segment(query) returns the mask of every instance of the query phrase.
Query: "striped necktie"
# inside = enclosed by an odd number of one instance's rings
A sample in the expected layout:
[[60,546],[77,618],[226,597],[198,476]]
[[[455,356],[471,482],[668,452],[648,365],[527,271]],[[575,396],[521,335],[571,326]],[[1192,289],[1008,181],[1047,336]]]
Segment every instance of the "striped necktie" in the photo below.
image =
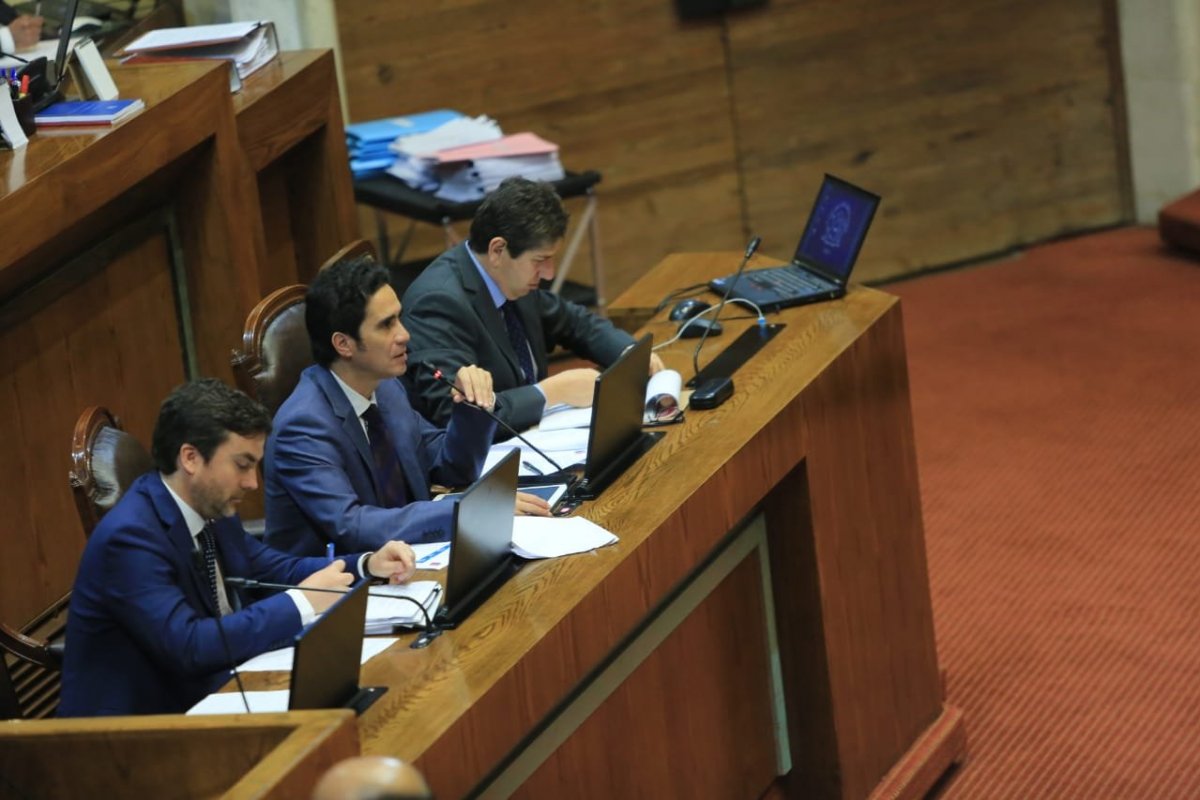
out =
[[215,537],[211,522],[208,522],[198,536],[206,570],[214,609],[219,617],[222,613],[218,589],[217,551]]

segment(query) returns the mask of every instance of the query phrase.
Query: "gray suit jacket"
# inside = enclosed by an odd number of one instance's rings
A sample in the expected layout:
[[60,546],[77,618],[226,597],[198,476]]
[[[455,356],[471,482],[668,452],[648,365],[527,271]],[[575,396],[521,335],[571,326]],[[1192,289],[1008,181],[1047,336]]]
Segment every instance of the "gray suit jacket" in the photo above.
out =
[[[403,379],[414,407],[437,425],[446,424],[452,404],[448,387],[432,378],[431,370],[416,362],[436,365],[451,379],[460,367],[473,363],[490,372],[497,394],[496,415],[519,431],[539,422],[545,402],[540,390],[531,385],[524,385],[518,360],[508,338],[502,316],[494,305],[486,285],[462,243],[443,253],[413,282],[403,297],[403,323],[411,335],[409,368]],[[538,290],[516,301],[530,343],[538,381],[547,376],[547,353],[557,345],[605,367],[613,363],[635,339],[579,305],[565,300],[547,291]],[[497,437],[504,438],[509,434],[498,428]]]

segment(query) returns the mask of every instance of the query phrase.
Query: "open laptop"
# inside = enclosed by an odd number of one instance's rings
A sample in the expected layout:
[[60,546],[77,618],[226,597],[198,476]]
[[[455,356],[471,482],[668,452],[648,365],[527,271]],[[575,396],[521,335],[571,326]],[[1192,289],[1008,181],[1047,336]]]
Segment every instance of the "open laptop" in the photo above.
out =
[[710,281],[710,288],[719,294],[729,293],[729,297],[747,300],[756,304],[765,311],[837,298],[845,295],[849,278],[880,201],[880,197],[836,177],[826,174],[791,263],[781,267],[747,270],[737,279],[732,275]]
[[646,388],[649,378],[651,335],[645,335],[625,352],[597,378],[594,391],[586,460],[582,477],[569,491],[571,498],[577,500],[594,499],[608,485],[619,476],[664,434],[642,431]]
[[511,553],[511,545],[520,450],[513,449],[463,493],[455,507],[450,543],[450,556],[446,583],[445,602],[435,615],[434,626],[440,628],[454,628],[520,568],[522,562]]
[[340,708],[353,708],[359,715],[386,691],[387,687],[359,687],[359,680],[369,582],[364,580],[330,607],[314,622],[296,636],[288,706],[289,710]]

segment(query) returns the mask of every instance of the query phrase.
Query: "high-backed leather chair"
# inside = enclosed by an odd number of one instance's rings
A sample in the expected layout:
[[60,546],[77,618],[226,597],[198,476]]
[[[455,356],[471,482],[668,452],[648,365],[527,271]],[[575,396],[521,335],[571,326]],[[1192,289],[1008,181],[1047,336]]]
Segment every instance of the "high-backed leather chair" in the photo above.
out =
[[[248,315],[245,323],[241,349],[234,351],[231,362],[238,387],[264,405],[273,416],[298,383],[300,373],[312,363],[312,353],[305,323],[305,285],[298,284],[281,288],[264,297]],[[370,242],[361,239],[348,244],[324,262],[321,270],[343,258],[365,255],[375,257],[374,247]]]
[[86,409],[77,420],[73,436],[71,454],[73,465],[69,479],[85,537],[89,536],[104,514],[112,508],[137,477],[153,469],[153,461],[147,449],[131,435],[123,430],[118,419],[106,408],[95,406]]

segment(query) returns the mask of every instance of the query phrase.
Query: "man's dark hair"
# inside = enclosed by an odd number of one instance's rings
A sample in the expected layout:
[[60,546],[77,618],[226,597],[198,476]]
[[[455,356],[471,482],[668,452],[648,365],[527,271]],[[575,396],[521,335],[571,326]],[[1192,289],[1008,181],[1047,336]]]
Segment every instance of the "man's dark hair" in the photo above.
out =
[[246,437],[269,434],[272,426],[271,416],[263,406],[242,392],[231,388],[215,379],[205,378],[186,383],[174,389],[162,403],[152,436],[152,454],[157,469],[167,475],[175,473],[179,451],[185,443],[196,447],[206,463],[231,433]]
[[338,357],[331,340],[334,333],[341,332],[351,336],[357,343],[368,300],[381,288],[389,283],[389,272],[369,255],[363,255],[340,260],[320,271],[307,291],[305,319],[314,360],[319,365],[329,367]]
[[508,178],[486,197],[474,216],[470,229],[469,245],[475,253],[487,252],[489,242],[497,236],[506,240],[509,256],[516,258],[529,249],[551,245],[563,238],[566,232],[569,216],[560,199],[550,184],[521,178]]

